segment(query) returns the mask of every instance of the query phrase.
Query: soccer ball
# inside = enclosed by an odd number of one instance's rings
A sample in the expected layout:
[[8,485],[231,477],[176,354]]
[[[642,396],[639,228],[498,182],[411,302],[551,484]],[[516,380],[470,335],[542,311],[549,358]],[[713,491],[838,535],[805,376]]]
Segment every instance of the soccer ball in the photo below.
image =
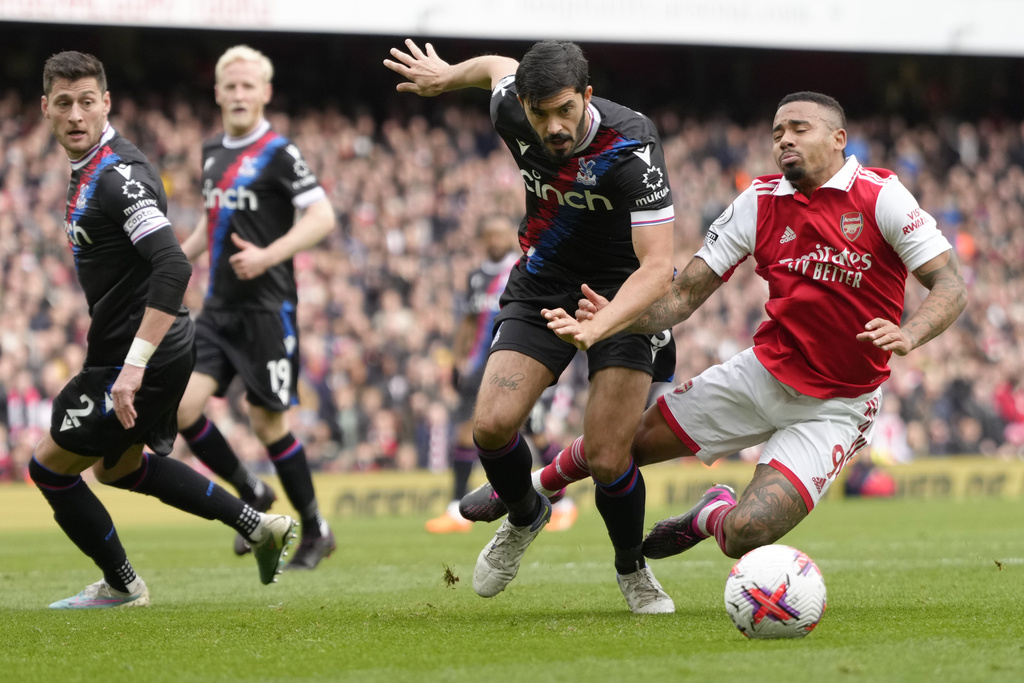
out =
[[733,567],[726,582],[724,598],[726,610],[736,627],[747,637],[759,639],[784,638],[802,638],[815,628],[826,609],[826,587],[821,573],[815,564],[805,553],[786,545],[770,545],[757,548],[743,555]]

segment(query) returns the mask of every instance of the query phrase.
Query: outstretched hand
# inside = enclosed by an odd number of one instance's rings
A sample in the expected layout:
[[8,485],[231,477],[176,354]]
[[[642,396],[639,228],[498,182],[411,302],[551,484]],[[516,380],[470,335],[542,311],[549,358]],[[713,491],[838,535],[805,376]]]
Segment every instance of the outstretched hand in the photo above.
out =
[[383,65],[409,80],[396,85],[396,90],[400,92],[410,92],[426,97],[432,97],[445,92],[445,76],[450,65],[438,56],[431,43],[425,43],[425,54],[412,39],[406,39],[405,44],[409,50],[408,54],[397,48],[390,49],[390,54],[396,61],[385,59]]
[[577,320],[581,321],[592,319],[597,312],[603,308],[609,303],[608,299],[591,289],[587,284],[583,284],[581,288],[583,294],[585,298],[579,300],[576,315]]
[[871,342],[875,346],[881,349],[895,354],[899,356],[906,356],[913,348],[913,343],[899,326],[891,321],[879,318],[875,318],[865,325],[865,331],[857,335],[857,341]]
[[542,309],[541,313],[548,321],[547,325],[560,339],[575,346],[580,350],[587,351],[595,342],[600,341],[596,332],[588,322],[592,320],[595,314],[609,303],[607,299],[594,291],[588,285],[584,284],[581,288],[585,298],[578,301],[578,308],[574,317],[569,315],[564,309]]

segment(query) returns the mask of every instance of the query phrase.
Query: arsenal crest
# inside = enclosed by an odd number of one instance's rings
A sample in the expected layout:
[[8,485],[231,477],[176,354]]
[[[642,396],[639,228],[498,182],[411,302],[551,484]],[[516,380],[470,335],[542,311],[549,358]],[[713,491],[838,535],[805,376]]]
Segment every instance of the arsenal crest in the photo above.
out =
[[840,227],[844,235],[849,241],[853,241],[857,239],[861,233],[863,228],[863,217],[861,213],[857,212],[842,214],[840,221]]
[[681,394],[687,391],[692,388],[693,384],[692,379],[679,385],[673,389],[673,393]]

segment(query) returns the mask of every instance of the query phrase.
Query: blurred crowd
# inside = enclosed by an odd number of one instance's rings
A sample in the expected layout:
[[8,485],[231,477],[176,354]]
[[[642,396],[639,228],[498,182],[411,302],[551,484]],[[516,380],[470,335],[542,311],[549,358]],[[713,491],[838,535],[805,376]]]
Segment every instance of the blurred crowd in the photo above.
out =
[[[444,468],[457,396],[453,383],[451,344],[466,277],[483,256],[474,236],[479,218],[491,211],[521,217],[524,191],[517,168],[491,128],[484,94],[478,106],[439,108],[431,117],[383,118],[335,108],[269,116],[274,127],[297,144],[330,197],[339,219],[336,231],[318,247],[297,257],[302,364],[301,404],[291,415],[293,431],[305,442],[311,465],[321,470]],[[1024,283],[1024,122],[1004,120],[940,120],[912,127],[896,116],[849,122],[849,149],[864,165],[894,169],[955,246],[968,282],[970,302],[955,327],[905,358],[895,357],[871,455],[884,463],[963,453],[1020,459],[1024,450]],[[69,164],[34,103],[9,93],[0,97],[0,478],[19,479],[41,432],[49,427],[51,399],[82,364],[88,315],[62,225]],[[698,120],[660,111],[650,113],[662,132],[676,212],[676,265],[681,268],[699,247],[707,227],[755,175],[773,172],[769,120],[744,125],[722,118]],[[217,131],[219,117],[211,102],[138,102],[116,95],[110,122],[160,168],[169,199],[169,216],[181,240],[193,229],[203,207],[199,187],[201,140]],[[679,351],[676,378],[679,382],[747,347],[763,315],[766,288],[748,261],[687,323],[675,329]],[[564,443],[579,433],[587,370],[579,357],[562,378],[547,423],[550,438]],[[242,457],[258,468],[267,462],[245,422],[244,394],[235,390],[209,405],[209,413]],[[186,305],[201,309],[208,272],[205,260],[196,264]],[[926,292],[911,276],[906,310],[915,310]]]

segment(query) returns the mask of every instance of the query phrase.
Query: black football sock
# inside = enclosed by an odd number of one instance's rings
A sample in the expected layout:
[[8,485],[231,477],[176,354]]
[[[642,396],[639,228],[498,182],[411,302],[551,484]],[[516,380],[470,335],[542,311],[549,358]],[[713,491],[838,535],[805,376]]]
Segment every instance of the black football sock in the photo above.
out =
[[194,424],[184,429],[180,433],[195,456],[221,478],[231,484],[243,500],[251,502],[256,498],[256,489],[260,488],[260,483],[256,478],[239,459],[215,424],[203,414]]
[[643,536],[645,505],[645,484],[639,469],[631,459],[627,471],[613,482],[606,484],[597,481],[595,497],[596,506],[604,520],[615,551],[615,568],[620,575],[634,572],[646,565],[641,549]]
[[144,453],[140,469],[112,482],[108,482],[110,486],[155,497],[168,505],[205,519],[221,521],[249,539],[258,524],[259,516],[247,504],[232,495],[226,490],[180,461],[165,457]]
[[454,483],[453,496],[452,500],[460,500],[465,496],[468,491],[468,487],[473,468],[477,458],[476,450],[460,446],[456,446],[453,451],[453,469]]
[[276,470],[282,486],[292,505],[300,515],[302,535],[308,537],[321,535],[321,526],[322,518],[319,511],[311,474],[303,445],[290,432],[282,438],[267,446],[268,455]]
[[53,510],[55,520],[65,533],[86,556],[93,560],[103,573],[105,581],[116,590],[127,592],[129,584],[137,578],[135,572],[127,558],[112,521],[104,506],[79,475],[61,475],[47,469],[36,461],[33,456],[28,467],[29,475]]
[[511,524],[518,526],[530,525],[539,513],[540,500],[533,488],[530,469],[533,461],[532,453],[526,441],[517,433],[510,442],[503,447],[494,451],[488,451],[476,446],[480,461],[489,481],[497,494],[508,509],[508,519]]

